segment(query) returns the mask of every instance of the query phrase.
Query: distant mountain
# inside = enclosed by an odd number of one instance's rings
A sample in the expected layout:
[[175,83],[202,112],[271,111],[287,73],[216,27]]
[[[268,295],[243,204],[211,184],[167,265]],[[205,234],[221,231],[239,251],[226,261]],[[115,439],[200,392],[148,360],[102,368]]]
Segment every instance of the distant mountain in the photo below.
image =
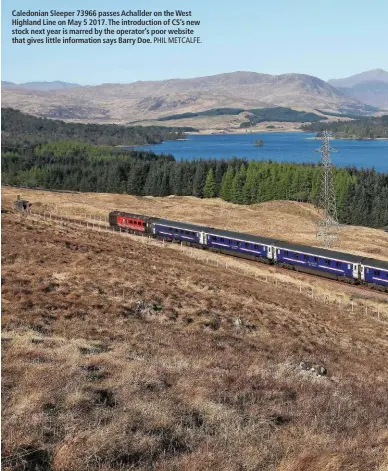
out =
[[388,109],[388,72],[381,69],[375,69],[354,75],[347,78],[329,80],[329,83],[338,89],[342,93],[347,96],[358,100],[369,105],[378,107],[384,109]]
[[344,87],[348,88],[358,84],[371,81],[375,81],[388,83],[388,72],[382,69],[375,69],[356,74],[349,77],[340,79],[332,79],[327,82],[335,87]]
[[174,79],[159,81],[141,81],[128,84],[106,84],[95,86],[64,88],[48,91],[3,87],[3,105],[18,109],[34,115],[74,120],[117,122],[128,122],[147,119],[154,119],[174,114],[203,111],[218,108],[240,108],[247,109],[280,106],[306,111],[318,110],[348,114],[367,114],[377,110],[353,98],[345,96],[332,86],[317,77],[301,74],[270,75],[251,72],[234,72],[188,79]]
[[21,89],[27,90],[50,91],[67,89],[77,87],[81,87],[81,85],[73,83],[69,83],[60,81],[44,82],[46,81],[40,82],[29,82],[18,84],[12,82],[2,81],[1,84],[2,88]]

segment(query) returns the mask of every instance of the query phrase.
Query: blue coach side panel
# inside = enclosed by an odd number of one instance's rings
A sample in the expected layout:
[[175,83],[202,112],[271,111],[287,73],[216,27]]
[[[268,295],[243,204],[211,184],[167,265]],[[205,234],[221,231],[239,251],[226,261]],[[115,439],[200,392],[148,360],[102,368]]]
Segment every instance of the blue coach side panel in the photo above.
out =
[[344,277],[354,279],[358,279],[359,273],[359,264],[362,257],[356,256],[349,254],[318,248],[285,243],[278,241],[276,247],[275,257],[278,263],[282,263],[318,272],[324,272],[334,277]]
[[381,261],[373,259],[364,259],[361,264],[362,270],[361,277],[365,282],[385,287],[388,289],[388,262]]
[[195,224],[184,223],[162,219],[156,219],[152,224],[152,232],[157,236],[169,240],[178,240],[184,242],[195,243],[199,244],[200,242],[201,232],[203,232],[204,228],[203,226],[193,225]]
[[207,228],[207,246],[213,248],[230,252],[237,255],[255,257],[272,260],[273,256],[272,248],[273,248],[274,239],[262,237],[241,233],[217,229],[211,229]]

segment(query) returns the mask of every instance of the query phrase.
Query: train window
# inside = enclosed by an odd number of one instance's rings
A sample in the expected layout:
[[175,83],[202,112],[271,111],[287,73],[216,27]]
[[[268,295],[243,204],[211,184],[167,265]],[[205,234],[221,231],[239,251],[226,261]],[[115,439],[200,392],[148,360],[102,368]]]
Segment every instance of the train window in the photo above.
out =
[[220,238],[220,240],[223,244],[224,241],[224,238]]
[[255,244],[254,247],[255,250],[258,250],[259,246],[258,248],[258,245]]
[[342,266],[341,262],[337,262],[336,265],[337,263],[337,267],[341,267]]
[[319,260],[318,257],[314,257],[314,262],[317,263],[318,263]]
[[329,259],[325,259],[325,263],[326,265],[330,265],[330,260]]
[[289,255],[289,253],[286,249],[286,251],[284,251],[284,255],[287,256]]
[[378,270],[374,270],[374,275],[376,276],[380,276],[380,271]]
[[307,260],[309,259],[308,255],[304,255],[304,259]]
[[294,258],[299,258],[299,254],[298,253],[294,253],[293,257],[294,255]]

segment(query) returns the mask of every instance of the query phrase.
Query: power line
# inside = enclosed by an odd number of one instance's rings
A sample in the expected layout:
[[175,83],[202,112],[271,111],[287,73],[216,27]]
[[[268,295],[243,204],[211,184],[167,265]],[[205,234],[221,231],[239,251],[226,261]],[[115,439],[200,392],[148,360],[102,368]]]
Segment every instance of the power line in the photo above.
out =
[[321,168],[321,178],[318,205],[320,209],[320,218],[316,225],[316,232],[317,240],[321,241],[325,247],[331,247],[334,243],[338,236],[339,228],[335,191],[332,169],[331,152],[337,152],[337,150],[331,147],[329,142],[331,135],[326,131],[324,131],[322,137],[322,147],[315,151],[323,154],[320,162]]

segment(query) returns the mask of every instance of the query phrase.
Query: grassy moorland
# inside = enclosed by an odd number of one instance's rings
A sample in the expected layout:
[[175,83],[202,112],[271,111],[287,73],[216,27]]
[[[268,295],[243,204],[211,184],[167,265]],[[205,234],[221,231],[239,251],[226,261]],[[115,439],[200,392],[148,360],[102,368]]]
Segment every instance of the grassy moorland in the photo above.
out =
[[[388,364],[386,326],[372,317],[346,312],[290,290],[281,290],[243,274],[238,275],[188,257],[186,253],[148,244],[135,239],[67,227],[10,213],[3,214],[2,293],[3,297],[2,342],[3,364],[2,399],[3,470],[34,469],[60,471],[93,470],[208,470],[341,471],[386,470],[388,465],[387,396]],[[300,367],[301,360],[326,366],[328,375],[319,376]]]
[[[4,187],[2,191],[3,202],[11,207],[18,194],[22,193],[22,197],[32,202],[34,211],[45,211],[75,217],[107,217],[109,211],[118,210],[183,221],[270,237],[308,245],[317,245],[315,224],[319,216],[316,208],[311,204],[292,201],[273,201],[251,205],[240,205],[229,203],[218,198],[202,199],[191,197],[140,197],[122,194],[98,193],[61,193]],[[388,260],[388,233],[381,230],[357,226],[342,226],[338,241],[333,249],[380,259]]]

